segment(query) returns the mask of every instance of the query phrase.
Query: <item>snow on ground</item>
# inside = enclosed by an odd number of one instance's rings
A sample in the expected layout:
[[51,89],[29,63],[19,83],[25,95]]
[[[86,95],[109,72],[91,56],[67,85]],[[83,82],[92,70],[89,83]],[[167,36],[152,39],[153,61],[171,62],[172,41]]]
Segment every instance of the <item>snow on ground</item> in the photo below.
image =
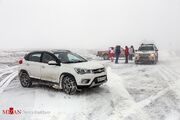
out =
[[[180,120],[180,69],[180,57],[176,52],[170,51],[160,51],[160,56],[158,65],[135,65],[131,60],[129,64],[125,64],[123,59],[120,60],[120,64],[115,64],[108,61],[103,61],[96,58],[96,56],[87,52],[78,52],[88,57],[88,56],[97,61],[103,64],[107,67],[108,75],[108,82],[99,88],[95,88],[84,90],[79,92],[75,95],[67,95],[60,90],[55,89],[47,86],[34,84],[32,88],[22,88],[17,77],[17,67],[15,63],[4,62],[1,58],[0,65],[0,100],[1,104],[0,109],[0,119],[7,120],[54,120],[124,120]],[[14,109],[23,111],[21,115],[7,115],[2,113],[2,109],[3,110],[9,109],[9,107],[14,107]],[[18,55],[14,57],[12,55],[9,57],[13,57],[13,60],[22,57]],[[6,50],[6,54],[12,54],[12,52],[7,52]]]

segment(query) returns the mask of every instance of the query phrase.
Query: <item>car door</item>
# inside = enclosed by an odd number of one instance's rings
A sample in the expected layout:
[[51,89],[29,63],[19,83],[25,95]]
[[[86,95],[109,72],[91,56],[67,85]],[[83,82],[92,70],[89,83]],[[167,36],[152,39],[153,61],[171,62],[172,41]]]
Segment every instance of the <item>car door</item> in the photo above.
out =
[[56,84],[59,80],[60,74],[60,65],[50,65],[47,63],[50,61],[54,61],[58,63],[58,64],[61,64],[57,62],[59,61],[58,60],[55,55],[52,54],[47,52],[44,52],[42,58],[41,73],[41,80],[47,80],[45,81],[56,82]]
[[40,79],[41,75],[40,68],[41,63],[41,59],[42,53],[40,52],[33,52],[35,53],[31,53],[28,58],[28,59],[25,64],[28,71],[30,77],[33,78]]

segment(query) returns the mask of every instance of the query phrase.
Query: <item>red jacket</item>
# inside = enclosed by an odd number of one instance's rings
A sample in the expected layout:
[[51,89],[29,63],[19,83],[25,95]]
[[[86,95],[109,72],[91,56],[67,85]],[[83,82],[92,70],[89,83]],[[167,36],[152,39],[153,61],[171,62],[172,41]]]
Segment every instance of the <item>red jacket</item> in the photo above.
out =
[[129,48],[127,46],[125,49],[125,55],[128,56],[129,54]]
[[109,50],[109,55],[110,59],[112,57],[114,57],[114,50]]

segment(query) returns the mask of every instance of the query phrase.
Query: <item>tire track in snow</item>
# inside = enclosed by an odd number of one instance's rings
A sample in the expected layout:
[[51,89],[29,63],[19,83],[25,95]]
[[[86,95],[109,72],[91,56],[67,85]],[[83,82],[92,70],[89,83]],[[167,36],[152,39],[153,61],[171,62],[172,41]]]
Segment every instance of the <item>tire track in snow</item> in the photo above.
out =
[[[128,109],[121,110],[120,108],[116,107],[114,111],[113,110],[114,117],[113,117],[114,119],[112,120],[121,119],[119,118],[125,119],[131,115],[137,113],[138,113],[136,117],[139,119],[137,120],[151,120],[148,114],[139,106],[138,105],[131,94],[130,95],[126,88],[124,88],[121,84],[117,82],[117,84],[116,82],[117,86],[121,86],[123,89],[124,93],[125,93],[127,98],[129,99],[127,100],[126,100],[129,105],[131,106],[126,108]],[[113,79],[117,80],[122,78],[118,75],[114,73],[112,73],[113,77]],[[111,72],[111,69],[110,70]]]
[[13,70],[9,70],[11,71],[7,71],[0,74],[0,79],[3,75],[8,74],[9,74],[13,72]]
[[151,96],[146,99],[139,102],[138,102],[136,106],[138,106],[142,108],[145,108],[143,107],[147,106],[152,103],[159,98],[164,95],[169,91],[173,89],[175,86],[175,82],[176,84],[175,79],[176,81],[179,77],[177,74],[173,73],[173,71],[167,67],[163,65],[162,64],[159,68],[159,74],[161,75],[168,85],[168,87],[162,90],[155,95],[153,96]]
[[[5,69],[1,69],[0,72],[3,72],[0,74],[0,78],[2,79],[0,82],[0,93],[3,92],[3,91],[9,84],[17,75],[18,74],[16,70],[18,67],[19,66],[14,66],[12,67],[6,67]],[[3,79],[2,78],[3,75],[7,75],[5,74],[10,74]]]
[[162,78],[168,82],[166,83],[170,86],[168,87],[174,87],[178,81],[178,80],[180,77],[179,75],[174,72],[173,71],[173,70],[164,65],[161,65],[160,71],[162,71],[158,73],[160,73],[161,77],[164,77]]
[[171,77],[172,75],[174,79],[179,79],[180,77],[180,75],[176,72],[164,65],[160,65],[162,66],[162,70],[163,69],[170,74],[171,74]]
[[9,66],[4,64],[0,64],[0,69],[10,68],[9,67]]
[[9,84],[18,74],[17,70],[16,72],[14,72],[9,75],[4,79],[0,82],[0,93],[2,93]]
[[[177,75],[176,72],[175,72],[167,66],[165,65],[161,65],[161,64],[156,66],[158,71],[157,74],[159,74],[162,79],[164,80],[165,84],[167,84],[167,87],[160,91],[155,95],[153,95],[139,102],[132,105],[129,109],[125,110],[125,116],[130,116],[135,113],[135,111],[138,109],[142,109],[147,106],[156,101],[156,100],[164,95],[171,90],[175,91],[175,86],[176,88],[177,80],[180,78],[178,73]],[[148,67],[146,66],[137,66],[133,69],[138,70],[136,69],[140,70]],[[123,72],[120,73],[122,74],[124,72],[124,73],[132,71],[127,69],[128,70],[123,71]],[[116,69],[116,66],[113,66],[114,69]],[[136,113],[138,113],[134,115],[137,115],[140,113],[136,112]]]
[[159,73],[161,76],[166,82],[168,86],[168,87],[160,91],[155,95],[151,96],[146,99],[139,102],[135,104],[127,111],[124,113],[128,113],[128,114],[125,115],[127,116],[131,115],[129,113],[134,113],[132,112],[135,111],[137,108],[142,109],[152,103],[156,101],[154,100],[156,100],[164,95],[169,91],[174,89],[177,81],[176,80],[180,78],[179,75],[172,71],[171,69],[164,65],[159,65],[161,66],[157,69],[159,69]]
[[169,84],[170,89],[175,93],[177,98],[180,99],[180,95],[179,90],[180,92],[180,85],[179,87],[180,83],[180,75],[170,68],[164,65],[162,68],[164,71],[164,77],[165,79],[167,75],[167,78],[168,76],[167,81],[171,82]]

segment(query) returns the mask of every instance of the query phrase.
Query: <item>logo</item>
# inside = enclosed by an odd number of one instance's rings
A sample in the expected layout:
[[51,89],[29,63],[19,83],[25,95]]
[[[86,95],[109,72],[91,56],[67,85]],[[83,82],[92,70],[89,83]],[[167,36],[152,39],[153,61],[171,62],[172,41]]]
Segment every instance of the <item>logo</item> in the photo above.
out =
[[6,110],[2,110],[3,115],[4,114],[15,115],[21,114],[23,112],[21,110],[17,110],[12,107],[10,107],[10,108]]

